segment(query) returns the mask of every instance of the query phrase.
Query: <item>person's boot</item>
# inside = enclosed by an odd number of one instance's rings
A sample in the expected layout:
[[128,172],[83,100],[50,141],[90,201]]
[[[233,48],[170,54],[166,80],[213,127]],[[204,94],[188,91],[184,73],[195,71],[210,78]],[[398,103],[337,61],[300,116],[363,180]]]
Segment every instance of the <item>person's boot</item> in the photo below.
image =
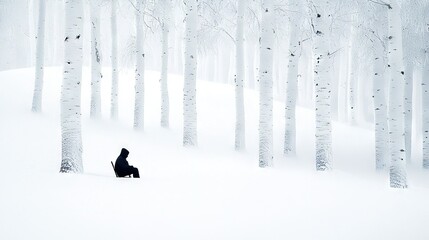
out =
[[134,168],[133,171],[133,178],[140,178],[138,169],[136,168]]

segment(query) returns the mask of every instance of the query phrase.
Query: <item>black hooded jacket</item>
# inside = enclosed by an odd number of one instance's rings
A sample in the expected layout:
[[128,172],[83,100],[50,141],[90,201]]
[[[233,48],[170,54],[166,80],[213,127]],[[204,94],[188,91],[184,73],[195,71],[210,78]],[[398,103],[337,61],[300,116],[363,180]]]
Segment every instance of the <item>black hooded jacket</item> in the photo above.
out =
[[121,152],[116,161],[115,165],[115,169],[116,171],[119,176],[124,176],[130,174],[130,170],[134,167],[132,165],[131,167],[126,159],[128,157],[129,153],[128,149],[122,148]]

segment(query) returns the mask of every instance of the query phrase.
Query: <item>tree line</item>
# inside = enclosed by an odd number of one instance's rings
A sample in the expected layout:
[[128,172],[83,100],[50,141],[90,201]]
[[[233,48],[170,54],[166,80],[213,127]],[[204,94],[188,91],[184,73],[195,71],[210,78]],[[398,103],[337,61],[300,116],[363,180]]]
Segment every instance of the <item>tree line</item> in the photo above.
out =
[[[406,167],[411,158],[412,143],[411,126],[414,106],[418,106],[413,100],[414,90],[419,89],[421,109],[420,113],[423,160],[423,168],[429,169],[429,98],[428,94],[429,64],[429,3],[422,0],[349,0],[343,1],[301,0],[183,0],[99,0],[93,1],[65,0],[63,81],[61,99],[62,154],[61,172],[82,172],[81,102],[80,97],[83,59],[82,44],[83,38],[91,37],[91,118],[101,118],[100,83],[103,77],[101,69],[102,63],[100,43],[100,8],[110,9],[111,43],[109,54],[111,59],[112,83],[110,117],[114,120],[118,115],[118,73],[117,18],[118,6],[128,4],[127,12],[134,15],[136,36],[134,49],[135,87],[134,128],[138,131],[144,129],[144,109],[145,35],[149,31],[159,31],[161,46],[160,88],[162,101],[160,123],[162,127],[169,127],[169,104],[168,85],[170,32],[182,24],[184,49],[183,54],[184,77],[183,98],[183,146],[198,146],[196,97],[198,66],[214,56],[204,53],[228,41],[232,43],[234,60],[233,81],[236,98],[235,147],[237,151],[245,149],[245,128],[244,87],[259,89],[259,167],[273,166],[273,103],[276,96],[282,97],[285,104],[284,154],[292,157],[296,152],[296,105],[310,101],[315,111],[316,130],[315,135],[316,144],[315,167],[319,172],[333,169],[332,148],[332,120],[336,119],[357,125],[367,120],[373,125],[375,136],[375,154],[374,165],[376,170],[389,169],[390,186],[394,188],[404,188],[408,187]],[[32,111],[37,112],[42,111],[45,26],[45,0],[39,0],[35,70],[35,84]],[[83,36],[83,21],[91,21],[91,36]],[[84,18],[84,5],[90,6],[90,18]],[[416,71],[422,74],[420,87],[412,84],[417,82]],[[251,59],[256,53],[258,61]],[[174,16],[179,13],[183,20]],[[252,81],[255,75],[258,83]]]

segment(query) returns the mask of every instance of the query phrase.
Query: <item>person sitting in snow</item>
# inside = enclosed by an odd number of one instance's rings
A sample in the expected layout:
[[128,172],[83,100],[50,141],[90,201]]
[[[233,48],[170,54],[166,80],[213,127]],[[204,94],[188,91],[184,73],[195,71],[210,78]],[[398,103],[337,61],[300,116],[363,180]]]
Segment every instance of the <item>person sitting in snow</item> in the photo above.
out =
[[128,175],[133,175],[133,178],[139,178],[139,173],[138,168],[136,168],[131,165],[129,165],[128,161],[125,159],[128,157],[129,153],[128,149],[122,148],[121,152],[116,161],[115,166],[115,170],[119,177],[124,177]]

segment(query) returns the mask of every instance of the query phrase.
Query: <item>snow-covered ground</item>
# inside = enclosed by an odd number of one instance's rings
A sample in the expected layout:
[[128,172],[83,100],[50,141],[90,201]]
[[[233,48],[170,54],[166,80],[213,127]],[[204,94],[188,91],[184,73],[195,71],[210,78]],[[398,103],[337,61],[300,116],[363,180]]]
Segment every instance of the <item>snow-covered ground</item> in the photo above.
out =
[[[89,70],[84,71],[82,111],[85,174],[60,174],[61,148],[59,101],[62,77],[60,68],[48,68],[46,72],[42,115],[31,113],[33,83],[33,68],[0,72],[0,194],[0,239],[199,239],[263,240],[280,239],[342,240],[359,239],[399,239],[422,240],[429,239],[429,172],[420,169],[421,161],[418,150],[409,169],[410,189],[396,190],[388,188],[388,174],[374,172],[374,140],[372,131],[337,123],[333,125],[334,168],[333,172],[316,173],[314,163],[314,112],[298,107],[298,152],[296,158],[286,158],[282,156],[283,126],[283,103],[275,102],[274,144],[275,150],[274,168],[261,170],[258,166],[258,94],[253,91],[245,91],[247,150],[243,152],[234,152],[234,89],[230,86],[198,81],[198,132],[199,146],[195,148],[182,148],[182,77],[170,75],[171,129],[160,128],[160,105],[159,74],[151,71],[146,73],[145,130],[139,133],[132,129],[134,89],[134,76],[124,70],[120,75],[120,118],[117,122],[109,119],[110,76],[106,73],[103,84],[103,119],[89,120],[90,91]],[[140,169],[142,179],[115,179],[110,162],[115,160],[123,146],[130,150],[129,162]]]

